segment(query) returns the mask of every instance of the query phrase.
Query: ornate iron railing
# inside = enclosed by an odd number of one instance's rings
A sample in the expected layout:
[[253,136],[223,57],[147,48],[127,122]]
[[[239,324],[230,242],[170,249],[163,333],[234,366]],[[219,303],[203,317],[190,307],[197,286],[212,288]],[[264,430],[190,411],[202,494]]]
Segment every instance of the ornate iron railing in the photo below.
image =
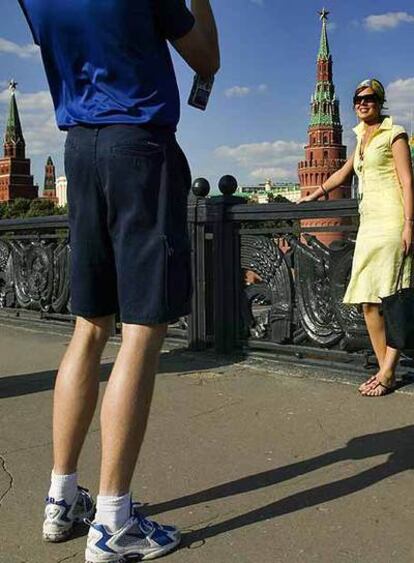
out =
[[[193,350],[214,347],[218,353],[228,353],[241,348],[274,352],[280,355],[310,356],[350,361],[356,351],[363,358],[369,353],[369,343],[362,315],[356,307],[343,306],[342,300],[350,274],[358,216],[356,200],[339,200],[298,205],[287,203],[249,204],[234,195],[238,183],[230,175],[220,181],[221,196],[207,197],[210,188],[206,180],[200,179],[194,183],[188,206],[188,224],[192,250],[193,288],[193,314],[170,328],[170,334],[186,339]],[[69,279],[70,257],[67,217],[58,216],[42,218],[0,221],[0,308],[10,312],[35,311],[41,319],[71,320]],[[312,226],[312,219],[326,220],[333,217],[345,219],[342,225]],[[321,234],[340,233],[341,238],[327,247],[321,241]]]
[[69,283],[70,261],[70,248],[68,242],[68,225],[66,216],[57,216],[28,219],[10,220],[0,221],[0,308],[7,309],[38,311],[41,317],[56,316],[66,316],[70,319],[70,292]]
[[[225,177],[220,181],[221,197],[205,198],[210,188],[205,180],[199,180],[193,187],[193,197],[189,205],[189,223],[193,249],[193,265],[195,285],[193,308],[189,329],[190,345],[195,348],[205,348],[213,343],[217,351],[226,353],[241,347],[253,351],[266,351],[283,356],[318,358],[333,361],[366,363],[371,351],[362,313],[356,306],[344,306],[342,302],[350,275],[358,221],[358,209],[356,200],[350,199],[296,205],[292,203],[249,204],[234,195],[237,184],[233,177]],[[329,233],[338,239],[328,246],[321,241]]]

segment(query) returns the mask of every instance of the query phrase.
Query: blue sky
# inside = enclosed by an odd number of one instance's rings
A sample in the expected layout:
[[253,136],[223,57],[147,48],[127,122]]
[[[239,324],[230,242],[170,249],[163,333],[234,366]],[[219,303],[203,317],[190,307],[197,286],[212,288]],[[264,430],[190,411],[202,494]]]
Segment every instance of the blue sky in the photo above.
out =
[[[275,181],[296,179],[296,162],[302,158],[309,117],[309,103],[315,82],[317,53],[321,28],[317,13],[324,5],[330,11],[329,38],[334,61],[334,80],[340,101],[345,145],[353,145],[352,127],[355,123],[351,102],[353,89],[357,82],[369,76],[377,76],[387,87],[390,110],[398,122],[410,128],[410,114],[414,109],[414,6],[411,0],[324,0],[290,0],[212,0],[220,32],[222,53],[222,68],[216,82],[210,105],[206,113],[188,107],[186,102],[191,86],[193,73],[175,56],[176,68],[182,99],[182,117],[178,137],[189,158],[194,175],[209,178],[213,188],[222,174],[234,174],[241,184],[263,182],[268,176]],[[36,48],[31,45],[31,37],[16,0],[2,0],[2,18],[0,22],[0,129],[4,131],[8,100],[7,83],[12,76],[19,83],[18,101],[27,144],[27,153],[32,159],[35,178],[40,186],[43,182],[43,167],[49,153],[55,161],[58,175],[63,174],[62,147],[65,135],[56,130],[44,73]]]

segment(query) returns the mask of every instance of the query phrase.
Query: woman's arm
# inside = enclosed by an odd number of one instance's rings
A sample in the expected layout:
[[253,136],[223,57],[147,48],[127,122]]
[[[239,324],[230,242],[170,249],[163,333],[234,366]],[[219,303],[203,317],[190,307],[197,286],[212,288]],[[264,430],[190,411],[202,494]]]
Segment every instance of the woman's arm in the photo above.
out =
[[403,191],[404,211],[404,226],[402,238],[402,247],[405,253],[409,254],[412,244],[412,237],[414,221],[414,199],[413,195],[414,183],[412,164],[410,151],[406,135],[404,134],[396,138],[392,145],[392,150],[396,171]]
[[320,186],[318,190],[316,190],[310,195],[302,198],[296,203],[300,203],[313,201],[325,195],[329,192],[344,184],[349,176],[353,173],[353,165],[355,154],[355,150],[343,166],[333,174]]

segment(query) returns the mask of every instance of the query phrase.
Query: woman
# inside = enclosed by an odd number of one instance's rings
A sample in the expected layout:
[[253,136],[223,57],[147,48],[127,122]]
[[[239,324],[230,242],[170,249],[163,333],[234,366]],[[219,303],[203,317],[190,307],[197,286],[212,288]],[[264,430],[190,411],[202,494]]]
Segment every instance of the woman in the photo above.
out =
[[361,82],[354,93],[354,108],[361,123],[354,129],[357,139],[356,150],[342,168],[335,173],[312,194],[300,199],[298,203],[307,202],[323,197],[328,198],[328,192],[343,184],[354,170],[359,180],[359,201],[360,225],[356,242],[351,278],[344,299],[344,303],[361,305],[371,342],[379,364],[379,372],[358,388],[363,396],[377,397],[385,395],[395,389],[395,373],[400,351],[386,346],[384,320],[380,310],[381,299],[396,292],[398,272],[403,267],[403,288],[410,285],[412,235],[414,220],[413,195],[413,173],[407,135],[403,127],[394,124],[391,117],[381,115],[385,99],[385,89],[378,80],[372,79]]

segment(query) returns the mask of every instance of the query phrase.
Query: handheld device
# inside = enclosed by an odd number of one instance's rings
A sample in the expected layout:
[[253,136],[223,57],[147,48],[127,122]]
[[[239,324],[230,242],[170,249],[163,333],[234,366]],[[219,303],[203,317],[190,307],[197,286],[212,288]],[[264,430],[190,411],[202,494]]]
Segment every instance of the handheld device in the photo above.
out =
[[194,80],[191,92],[189,97],[188,104],[193,107],[194,107],[203,111],[206,109],[213,86],[214,82],[214,76],[207,78],[202,78],[200,75],[196,74]]

